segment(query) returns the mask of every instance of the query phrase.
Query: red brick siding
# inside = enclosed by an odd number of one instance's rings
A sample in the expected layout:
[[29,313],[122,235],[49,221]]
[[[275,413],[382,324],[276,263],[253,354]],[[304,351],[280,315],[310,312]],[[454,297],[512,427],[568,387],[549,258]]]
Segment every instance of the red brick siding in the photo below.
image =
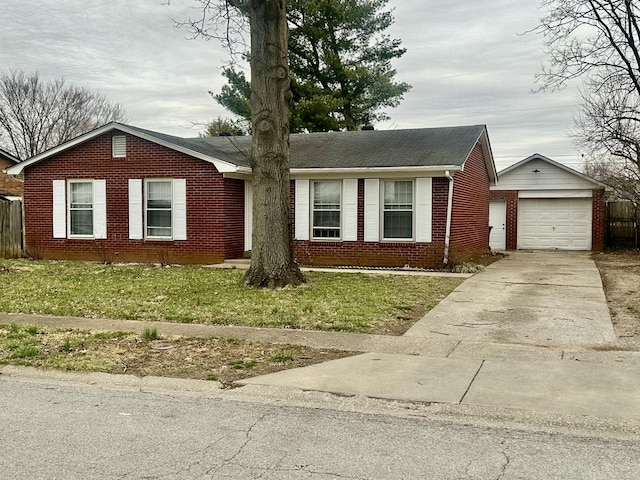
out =
[[8,175],[3,172],[4,169],[14,165],[13,163],[6,159],[0,154],[0,195],[4,195],[21,196],[23,192],[23,182],[15,177]]
[[489,179],[481,146],[477,143],[464,165],[464,170],[456,173],[454,177],[454,187],[450,244],[450,259],[454,262],[462,261],[488,251],[489,195]]
[[505,224],[506,232],[506,250],[515,250],[517,247],[517,227],[518,205],[518,191],[512,190],[495,190],[490,192],[490,200],[504,200],[506,203],[506,220]]
[[[432,268],[441,266],[443,258],[447,200],[448,194],[448,180],[441,178],[433,178],[433,226],[432,243],[398,242],[364,242],[364,179],[358,179],[358,240],[354,242],[306,241],[294,241],[295,254],[298,261],[305,265],[341,265],[364,266],[402,266],[409,265],[413,267]],[[294,189],[292,185],[292,219],[295,215],[293,197]]]
[[[157,262],[163,260],[179,263],[214,263],[230,256],[238,256],[242,253],[243,241],[234,247],[229,239],[243,238],[244,232],[243,217],[244,197],[240,181],[224,179],[212,164],[135,137],[127,135],[127,158],[111,158],[111,137],[116,131],[93,139],[27,168],[25,172],[25,231],[26,251],[41,258],[56,259],[99,260],[105,257],[112,261]],[[154,178],[186,178],[187,190],[187,241],[128,240],[128,179]],[[107,240],[52,239],[52,181],[58,179],[83,179],[106,179],[107,195]],[[238,220],[228,221],[227,216],[239,216]]]
[[592,220],[592,251],[602,251],[604,248],[605,224],[606,210],[605,197],[605,193],[604,189],[597,189],[593,191]]

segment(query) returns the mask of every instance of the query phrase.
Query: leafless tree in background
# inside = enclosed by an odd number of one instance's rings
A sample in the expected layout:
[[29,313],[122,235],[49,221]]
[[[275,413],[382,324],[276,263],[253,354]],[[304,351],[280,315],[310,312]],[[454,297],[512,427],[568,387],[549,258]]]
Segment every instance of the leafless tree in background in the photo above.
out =
[[46,81],[42,80],[37,73],[28,74],[22,71],[13,71],[0,74],[0,145],[22,160],[36,155],[111,121],[125,121],[124,108],[119,104],[109,102],[103,95],[82,87],[69,84],[62,78]]
[[640,179],[640,8],[638,0],[543,0],[542,7],[548,11],[534,31],[544,36],[549,58],[548,64],[537,77],[542,89],[558,89],[577,77],[583,80],[581,109],[576,121],[578,143],[587,154],[589,172],[606,183],[619,186],[622,198],[634,198],[635,204],[640,200],[638,183]]

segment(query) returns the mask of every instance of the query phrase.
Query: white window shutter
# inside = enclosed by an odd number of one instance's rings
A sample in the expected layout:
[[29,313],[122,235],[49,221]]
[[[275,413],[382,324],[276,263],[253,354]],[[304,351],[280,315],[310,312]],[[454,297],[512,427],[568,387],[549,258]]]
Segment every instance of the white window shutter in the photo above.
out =
[[367,242],[378,242],[380,238],[380,183],[379,179],[365,179],[364,190],[365,203],[364,208],[364,240]]
[[107,227],[106,204],[106,180],[94,180],[93,184],[94,194],[94,238],[99,239],[107,239]]
[[253,183],[249,181],[245,181],[245,208],[244,213],[245,217],[244,222],[245,234],[244,251],[251,251],[252,247],[253,207]]
[[53,180],[53,238],[66,238],[67,234],[66,227],[66,180]]
[[128,183],[129,205],[129,239],[136,240],[143,239],[143,206],[142,183],[142,179],[129,179]]
[[416,178],[416,204],[415,208],[416,222],[416,242],[430,243],[432,240],[432,178]]
[[342,210],[343,216],[342,222],[343,230],[342,237],[343,241],[357,241],[358,217],[358,179],[343,179],[343,206]]
[[295,240],[309,240],[310,220],[310,181],[307,179],[295,181]]
[[173,195],[173,240],[187,240],[187,222],[186,199],[186,179],[175,179],[172,181]]

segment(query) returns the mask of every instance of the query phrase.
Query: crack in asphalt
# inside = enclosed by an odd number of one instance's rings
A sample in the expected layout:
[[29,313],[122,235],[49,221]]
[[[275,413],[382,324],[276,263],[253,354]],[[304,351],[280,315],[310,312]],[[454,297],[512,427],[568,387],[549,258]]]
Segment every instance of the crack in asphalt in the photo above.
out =
[[508,456],[507,452],[509,448],[506,441],[504,440],[503,440],[500,442],[502,446],[503,444],[503,450],[502,448],[501,453],[503,456],[505,461],[502,466],[500,474],[496,477],[496,480],[498,480],[502,479],[506,475],[506,471],[509,466],[511,461],[509,456]]

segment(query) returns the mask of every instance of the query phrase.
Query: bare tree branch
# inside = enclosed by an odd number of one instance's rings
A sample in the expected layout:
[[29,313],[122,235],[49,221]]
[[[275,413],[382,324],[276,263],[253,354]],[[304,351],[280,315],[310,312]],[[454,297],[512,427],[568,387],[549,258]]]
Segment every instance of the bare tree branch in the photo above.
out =
[[28,74],[21,71],[14,71],[0,75],[0,142],[18,158],[24,159],[38,154],[108,122],[126,120],[123,106],[108,101],[103,95],[91,91],[83,87],[69,85],[61,78],[46,82],[41,80],[38,73]]

